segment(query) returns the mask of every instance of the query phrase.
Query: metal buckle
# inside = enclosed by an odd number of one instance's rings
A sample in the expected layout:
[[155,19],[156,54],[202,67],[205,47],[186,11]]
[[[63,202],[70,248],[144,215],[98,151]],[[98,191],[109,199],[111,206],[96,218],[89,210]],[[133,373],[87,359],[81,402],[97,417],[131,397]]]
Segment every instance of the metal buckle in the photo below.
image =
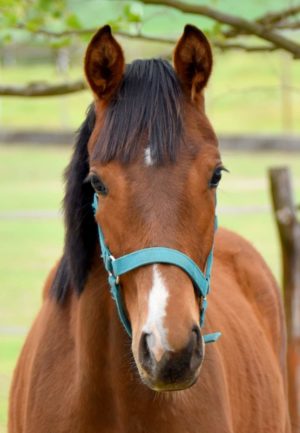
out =
[[[115,276],[111,271],[108,271],[109,276],[113,276],[115,279],[115,284],[119,284],[119,276]],[[116,260],[114,256],[111,253],[109,257],[109,260],[110,258],[111,262],[114,262]],[[112,267],[111,268],[112,270]]]
[[200,326],[201,328],[204,324],[205,316],[207,305],[207,300],[206,296],[203,296],[201,301],[200,318]]

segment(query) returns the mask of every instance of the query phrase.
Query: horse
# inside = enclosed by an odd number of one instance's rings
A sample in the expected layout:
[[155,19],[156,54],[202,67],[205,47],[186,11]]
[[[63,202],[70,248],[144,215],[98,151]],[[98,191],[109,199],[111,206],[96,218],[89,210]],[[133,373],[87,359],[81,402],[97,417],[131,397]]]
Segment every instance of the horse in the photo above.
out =
[[122,49],[107,25],[101,28],[89,42],[84,61],[85,75],[95,98],[79,131],[70,163],[65,173],[66,187],[64,206],[66,231],[63,256],[49,274],[44,287],[42,305],[26,340],[15,370],[11,389],[8,433],[133,433],[197,433],[289,433],[290,423],[287,402],[285,320],[279,290],[271,273],[259,253],[243,238],[225,229],[217,229],[216,208],[216,192],[224,169],[216,136],[205,112],[204,90],[212,71],[213,60],[211,47],[205,35],[196,27],[187,24],[174,50],[174,68],[163,59],[136,60],[126,66]]

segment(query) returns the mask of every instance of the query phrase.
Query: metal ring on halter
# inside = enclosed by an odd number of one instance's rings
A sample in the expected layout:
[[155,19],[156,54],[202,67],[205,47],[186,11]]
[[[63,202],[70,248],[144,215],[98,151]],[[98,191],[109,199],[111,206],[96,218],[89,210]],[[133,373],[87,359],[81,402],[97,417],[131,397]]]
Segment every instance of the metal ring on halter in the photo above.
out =
[[[118,274],[117,276],[111,273],[109,273],[110,276],[114,276],[115,280],[115,284],[119,284],[119,278]],[[115,260],[116,260],[114,256],[111,254],[110,254],[109,258],[110,258],[113,263]]]

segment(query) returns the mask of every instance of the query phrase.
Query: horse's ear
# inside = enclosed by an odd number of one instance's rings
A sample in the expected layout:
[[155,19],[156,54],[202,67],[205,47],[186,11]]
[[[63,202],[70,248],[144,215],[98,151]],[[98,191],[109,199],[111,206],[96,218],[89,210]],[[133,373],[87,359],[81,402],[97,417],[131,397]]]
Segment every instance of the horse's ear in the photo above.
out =
[[119,85],[123,75],[125,65],[123,53],[122,49],[116,40],[112,36],[110,26],[106,25],[99,30],[93,37],[88,46],[85,57],[85,73],[88,81],[91,88],[98,97],[102,99],[109,99],[115,92]]
[[207,83],[211,73],[213,61],[211,47],[205,35],[197,28],[191,25],[186,25],[182,36],[178,42],[174,54],[174,64],[176,72],[185,90],[191,94],[193,100],[203,89]]

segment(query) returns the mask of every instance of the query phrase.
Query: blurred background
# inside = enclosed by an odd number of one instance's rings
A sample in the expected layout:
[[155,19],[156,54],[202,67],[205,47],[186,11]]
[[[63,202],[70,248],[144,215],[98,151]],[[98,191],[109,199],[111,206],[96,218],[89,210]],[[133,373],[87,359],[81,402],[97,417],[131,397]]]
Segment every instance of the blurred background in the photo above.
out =
[[[64,232],[61,211],[63,192],[62,173],[69,160],[75,131],[84,119],[86,110],[92,99],[91,94],[86,88],[82,70],[82,60],[87,43],[96,29],[107,23],[111,25],[125,52],[127,63],[136,58],[161,57],[171,60],[173,47],[188,22],[201,28],[212,42],[214,53],[214,71],[206,92],[207,112],[219,138],[224,164],[231,172],[224,175],[218,194],[218,209],[220,224],[239,232],[255,245],[269,264],[278,282],[282,286],[282,253],[276,226],[281,224],[272,208],[268,171],[270,167],[287,166],[293,189],[290,195],[292,217],[299,237],[296,205],[300,200],[300,2],[295,0],[180,0],[125,1],[103,0],[0,0],[0,271],[0,433],[6,432],[8,391],[14,365],[29,327],[40,305],[42,286],[48,272],[62,252]],[[300,257],[292,263],[300,268]]]

